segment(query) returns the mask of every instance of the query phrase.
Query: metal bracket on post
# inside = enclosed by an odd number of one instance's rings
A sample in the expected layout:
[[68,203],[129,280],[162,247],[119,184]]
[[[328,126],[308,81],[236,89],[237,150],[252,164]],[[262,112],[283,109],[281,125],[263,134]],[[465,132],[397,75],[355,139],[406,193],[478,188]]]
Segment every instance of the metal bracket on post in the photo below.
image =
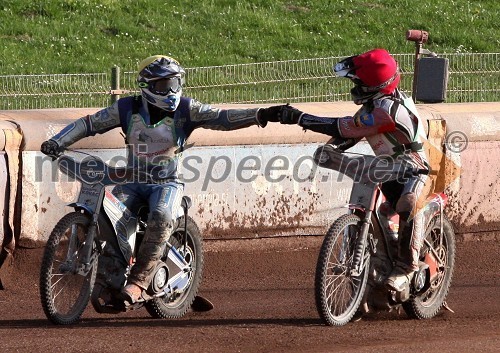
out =
[[417,84],[418,66],[418,62],[421,54],[423,54],[422,45],[427,42],[428,38],[428,32],[421,30],[408,30],[406,34],[406,38],[407,40],[415,42],[415,47],[414,72],[412,90],[412,98],[415,103],[416,101],[416,90]]

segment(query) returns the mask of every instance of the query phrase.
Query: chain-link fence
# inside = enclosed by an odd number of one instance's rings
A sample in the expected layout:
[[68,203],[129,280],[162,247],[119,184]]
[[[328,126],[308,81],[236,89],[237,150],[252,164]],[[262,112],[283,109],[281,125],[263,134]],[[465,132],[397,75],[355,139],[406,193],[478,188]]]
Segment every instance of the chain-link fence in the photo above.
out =
[[[204,67],[187,68],[184,94],[206,103],[230,103],[317,102],[349,100],[351,84],[349,80],[333,77],[332,67],[341,57],[322,58]],[[0,75],[0,110],[75,107],[105,107],[120,94],[125,95],[136,93],[137,87],[135,83],[136,73],[132,71],[124,71],[114,68],[108,73],[82,74],[5,75]],[[444,54],[439,56],[449,59],[449,75],[446,98],[446,102],[483,102],[500,100],[499,86],[500,76],[499,59],[500,53],[476,53],[474,54]],[[400,88],[410,94],[412,89],[414,62],[414,54],[395,54],[402,74]]]

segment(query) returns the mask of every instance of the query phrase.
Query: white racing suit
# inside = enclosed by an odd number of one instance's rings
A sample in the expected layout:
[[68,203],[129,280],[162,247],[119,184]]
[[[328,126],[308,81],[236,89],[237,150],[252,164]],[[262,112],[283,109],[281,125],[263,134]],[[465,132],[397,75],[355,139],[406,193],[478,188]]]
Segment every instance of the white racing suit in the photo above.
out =
[[[257,114],[259,108],[251,109],[236,109],[220,110],[187,97],[182,97],[178,108],[173,112],[160,111],[161,116],[155,124],[151,124],[151,118],[147,103],[141,97],[124,97],[111,106],[93,114],[83,117],[70,124],[52,138],[62,147],[66,147],[87,136],[104,133],[117,127],[121,128],[126,137],[128,166],[147,171],[151,178],[147,181],[115,186],[113,192],[131,211],[137,213],[142,206],[149,206],[147,229],[134,266],[128,278],[128,283],[134,283],[144,289],[148,288],[155,266],[163,253],[165,245],[170,236],[183,194],[183,185],[178,179],[179,156],[188,138],[195,128],[207,128],[217,130],[232,130],[247,127],[258,123]],[[98,279],[102,284],[117,290],[124,284],[127,262],[121,254],[117,242],[107,238],[107,245],[99,262]]]
[[[332,118],[324,118],[303,114],[299,121],[299,125],[310,130],[335,136],[339,135],[343,140],[352,139],[352,143],[345,148],[351,147],[362,138],[366,138],[377,157],[396,160],[402,153],[406,154],[406,160],[416,168],[429,170],[428,158],[423,148],[422,142],[425,138],[423,127],[414,104],[409,98],[397,89],[393,95],[382,97],[364,104],[352,117]],[[396,264],[407,271],[411,272],[418,269],[419,253],[423,241],[424,229],[422,212],[418,212],[421,205],[421,201],[426,198],[429,191],[427,180],[427,175],[420,175],[408,179],[389,181],[382,184],[382,191],[393,208],[400,215],[400,221],[398,235],[398,251],[396,259]]]

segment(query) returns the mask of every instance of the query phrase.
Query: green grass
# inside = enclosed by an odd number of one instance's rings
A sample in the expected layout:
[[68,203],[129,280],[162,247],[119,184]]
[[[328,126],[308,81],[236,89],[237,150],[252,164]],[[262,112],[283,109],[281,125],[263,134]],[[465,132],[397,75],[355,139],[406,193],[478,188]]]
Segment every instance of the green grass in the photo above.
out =
[[406,29],[426,29],[431,35],[426,48],[439,53],[472,52],[497,52],[500,46],[499,6],[497,0],[476,1],[462,0],[371,0],[364,1],[344,0],[288,1],[272,0],[237,1],[193,0],[176,1],[159,0],[0,0],[0,75],[17,74],[106,72],[115,64],[126,70],[134,70],[137,62],[147,56],[160,53],[174,56],[186,67],[207,66],[306,58],[350,55],[378,47],[384,47],[394,53],[412,53],[415,45],[405,40]]

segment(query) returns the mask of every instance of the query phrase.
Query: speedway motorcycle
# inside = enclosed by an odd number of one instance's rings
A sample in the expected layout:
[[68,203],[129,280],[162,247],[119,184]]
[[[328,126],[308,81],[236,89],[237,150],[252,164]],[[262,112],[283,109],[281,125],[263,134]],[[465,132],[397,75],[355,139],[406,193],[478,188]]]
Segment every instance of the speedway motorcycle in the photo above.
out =
[[385,287],[384,282],[393,269],[396,252],[398,217],[386,201],[381,191],[381,182],[405,178],[420,174],[429,174],[427,170],[418,169],[407,163],[404,157],[388,165],[383,160],[373,156],[350,157],[334,144],[328,144],[317,150],[314,160],[319,166],[335,170],[354,180],[347,213],[341,216],[331,224],[321,246],[315,273],[315,299],[318,312],[323,322],[331,326],[340,326],[357,319],[364,313],[403,308],[409,317],[419,319],[433,318],[444,307],[451,311],[446,304],[446,299],[453,275],[455,251],[455,238],[452,225],[443,212],[447,202],[447,196],[443,193],[435,193],[428,198],[422,210],[425,221],[425,233],[420,253],[420,265],[408,288],[401,292],[395,292]]
[[194,310],[209,310],[213,307],[209,301],[196,295],[201,281],[204,261],[201,235],[198,227],[188,213],[191,202],[187,196],[183,197],[180,212],[162,258],[156,268],[150,285],[145,294],[150,299],[135,304],[131,307],[125,308],[123,302],[114,298],[104,301],[110,295],[104,286],[96,282],[97,265],[106,241],[116,241],[128,266],[127,273],[134,264],[136,254],[147,226],[146,221],[147,209],[137,215],[133,214],[108,190],[110,186],[137,180],[139,171],[129,168],[115,168],[108,165],[98,158],[88,155],[81,162],[65,153],[58,158],[58,166],[61,172],[81,183],[78,200],[70,205],[74,210],[60,219],[49,236],[43,255],[40,274],[40,289],[41,303],[45,314],[49,320],[56,324],[71,324],[78,321],[90,300],[95,310],[100,313],[118,313],[126,310],[144,307],[153,318],[175,318],[183,316],[192,306]]

